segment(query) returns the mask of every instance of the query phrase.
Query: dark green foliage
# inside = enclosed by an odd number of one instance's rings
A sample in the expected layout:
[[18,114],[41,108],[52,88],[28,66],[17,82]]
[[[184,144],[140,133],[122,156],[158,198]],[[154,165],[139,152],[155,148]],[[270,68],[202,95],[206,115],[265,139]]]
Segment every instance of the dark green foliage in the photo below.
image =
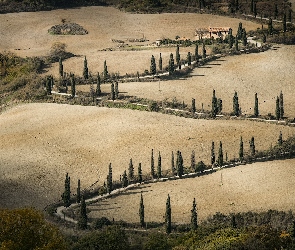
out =
[[288,14],[288,22],[292,22],[292,9],[289,9]]
[[154,162],[153,150],[152,148],[151,157],[151,175],[153,179],[155,177],[155,173]]
[[263,32],[262,37],[263,35],[262,40],[263,41],[261,42],[266,43],[266,36]]
[[243,28],[242,31],[242,40],[243,46],[246,46],[247,44],[247,36],[245,28]]
[[213,89],[212,103],[212,107],[211,114],[213,118],[215,118],[218,112],[218,106],[217,99],[215,95],[215,90]]
[[206,57],[206,50],[204,41],[203,40],[202,47],[202,56],[204,60]]
[[194,150],[193,150],[191,154],[191,169],[193,172],[196,168],[195,152]]
[[176,60],[176,64],[179,65],[180,61],[180,56],[179,49],[179,45],[177,45],[176,50],[176,58],[175,56]]
[[83,195],[81,198],[80,210],[80,214],[78,220],[78,225],[77,223],[78,228],[83,230],[87,229],[87,220],[88,222],[87,212],[86,203]]
[[113,100],[114,102],[115,98],[115,89],[113,81],[111,84],[111,100]]
[[284,12],[283,19],[283,32],[286,32],[287,30],[286,18],[286,14]]
[[134,175],[134,169],[132,159],[131,157],[129,164],[128,173],[128,177],[129,183],[132,179],[133,181]]
[[243,140],[241,135],[240,141],[239,156],[239,160],[242,162],[244,158],[244,153]]
[[193,97],[192,99],[192,102],[191,111],[193,115],[196,111],[195,99]]
[[191,59],[192,61],[191,57],[191,53],[189,51],[187,57],[188,66],[191,66]]
[[197,211],[195,198],[194,197],[193,204],[191,212],[191,228],[193,231],[197,230],[198,226]]
[[276,115],[276,119],[279,120],[280,120],[281,117],[280,112],[280,101],[278,96],[277,95],[276,104],[276,113],[275,111]]
[[106,62],[106,61],[105,59],[104,63],[103,78],[105,83],[108,79],[109,77],[109,75],[108,70]]
[[274,9],[274,18],[277,19],[278,15],[278,6],[279,5],[275,4]]
[[89,78],[88,69],[86,56],[85,55],[84,61],[83,76],[83,77],[85,80]]
[[253,13],[254,11],[254,0],[251,0],[250,12]]
[[75,77],[73,73],[71,76],[71,97],[74,98],[76,94],[76,89],[75,88],[76,86]]
[[283,95],[282,91],[280,92],[279,101],[280,114],[280,118],[283,119],[284,115],[284,104]]
[[63,77],[63,68],[62,59],[60,56],[59,61],[59,73],[60,77]]
[[48,76],[46,79],[46,89],[47,95],[51,95],[52,85],[52,76]]
[[172,75],[175,69],[173,55],[171,52],[170,56],[169,63],[168,67],[169,75]]
[[152,55],[151,59],[150,72],[153,76],[154,75],[156,74],[156,64],[154,56]]
[[97,83],[96,92],[96,96],[102,95],[101,94],[101,85],[100,87],[101,83],[101,80],[99,72],[98,71],[97,78]]
[[160,52],[159,63],[159,69],[161,72],[163,68],[162,67],[162,57]]
[[232,30],[230,27],[228,37],[229,48],[232,48],[233,44],[233,39]]
[[278,145],[281,146],[282,146],[283,142],[282,134],[281,130],[279,136],[278,141]]
[[121,179],[122,183],[122,186],[123,188],[128,186],[128,180],[126,170],[124,170],[124,172],[122,176],[122,181]]
[[77,189],[76,202],[79,203],[81,202],[81,190],[80,183],[80,179],[78,179],[78,185]]
[[170,198],[169,193],[167,198],[166,205],[165,220],[165,225],[166,233],[169,234],[171,233],[171,209]]
[[273,27],[272,18],[269,18],[268,25],[268,35],[272,35],[273,33]]
[[144,206],[142,193],[141,192],[141,196],[139,210],[140,223],[141,227],[144,227],[145,226],[144,215]]
[[172,150],[171,161],[171,172],[173,176],[175,173],[175,169],[174,154]]
[[177,174],[179,177],[180,179],[182,176],[184,171],[183,160],[182,155],[180,151],[177,151],[177,157],[176,162]]
[[219,149],[218,156],[218,161],[217,162],[220,167],[223,166],[223,155],[222,142],[220,141]]
[[168,241],[166,234],[161,233],[157,231],[152,231],[148,236],[148,238],[144,245],[144,250],[168,250],[172,249]]
[[202,173],[206,168],[206,166],[203,161],[201,161],[196,164],[195,172],[201,172]]
[[236,218],[235,215],[232,215],[232,217],[231,224],[232,228],[237,228]]
[[62,199],[64,203],[65,208],[66,207],[69,207],[71,204],[70,198],[71,194],[70,187],[70,178],[67,172],[65,182],[65,186],[64,193],[62,195]]
[[109,219],[105,217],[100,217],[102,218],[95,219],[94,223],[93,224],[94,229],[100,229],[104,227],[104,226],[108,226],[112,224],[110,220]]
[[258,100],[257,93],[255,93],[255,99],[254,112],[254,116],[257,117],[258,117],[259,113],[259,110],[258,105],[259,107]]
[[236,36],[235,39],[235,51],[239,51],[238,40],[238,36]]
[[233,113],[235,116],[239,116],[240,114],[240,110],[238,98],[238,97],[236,90],[233,98]]
[[195,61],[197,61],[198,63],[199,59],[198,48],[198,44],[196,44],[195,47]]
[[223,107],[222,99],[218,98],[217,103],[217,112],[219,115],[222,111]]
[[255,155],[255,151],[256,153],[255,148],[255,144],[254,137],[252,137],[249,143],[250,143],[250,153],[253,158]]
[[215,162],[215,152],[214,145],[214,141],[212,141],[211,152],[211,164],[212,166]]
[[157,178],[161,178],[162,176],[161,160],[161,155],[159,150],[158,160],[157,173]]
[[112,167],[110,162],[109,167],[109,169],[107,177],[107,192],[110,194],[113,189],[113,185],[112,172]]
[[242,37],[242,29],[243,31],[242,23],[240,22],[238,27],[237,34],[237,38],[239,41]]
[[253,13],[256,19],[257,13],[257,5],[255,1],[254,6]]
[[138,170],[138,181],[140,184],[143,180],[142,174],[142,170],[141,163],[139,163]]

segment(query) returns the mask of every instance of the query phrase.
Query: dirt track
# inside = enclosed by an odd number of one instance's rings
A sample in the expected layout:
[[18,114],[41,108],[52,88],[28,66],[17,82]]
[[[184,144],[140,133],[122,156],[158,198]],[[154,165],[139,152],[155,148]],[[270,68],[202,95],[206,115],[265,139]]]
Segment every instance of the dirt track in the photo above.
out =
[[1,190],[6,190],[0,193],[0,207],[36,206],[40,208],[60,198],[63,189],[65,174],[69,172],[72,182],[72,192],[75,193],[78,178],[81,179],[82,188],[88,187],[98,179],[102,184],[106,177],[109,163],[112,162],[114,179],[119,179],[119,175],[128,167],[130,158],[132,158],[136,170],[140,161],[145,173],[150,171],[150,159],[151,149],[155,149],[155,160],[159,151],[161,151],[163,170],[171,167],[171,151],[181,150],[183,154],[185,165],[189,166],[191,150],[195,150],[197,161],[202,160],[209,164],[210,157],[211,141],[215,140],[217,153],[219,141],[223,141],[223,151],[228,153],[229,158],[238,157],[240,135],[244,137],[245,145],[245,151],[249,150],[248,142],[251,136],[255,137],[257,150],[265,149],[277,142],[279,131],[282,130],[284,138],[294,134],[295,128],[279,126],[263,123],[257,123],[249,121],[217,121],[188,119],[155,113],[126,110],[51,104],[28,104],[15,107],[1,114],[0,125],[1,129],[0,134]]

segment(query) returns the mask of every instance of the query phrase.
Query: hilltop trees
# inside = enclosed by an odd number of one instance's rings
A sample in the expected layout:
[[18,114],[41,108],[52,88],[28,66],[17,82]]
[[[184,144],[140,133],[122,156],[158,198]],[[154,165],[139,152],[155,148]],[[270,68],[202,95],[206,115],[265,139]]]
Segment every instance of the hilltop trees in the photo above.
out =
[[196,202],[194,197],[193,204],[191,212],[191,228],[193,231],[197,230],[198,226],[197,213]]
[[144,227],[145,223],[144,218],[144,206],[142,192],[141,194],[140,202],[139,211],[140,223],[141,227]]
[[150,72],[153,76],[154,75],[156,74],[156,64],[154,56],[152,55],[151,59]]
[[82,196],[81,200],[80,209],[80,213],[77,226],[78,226],[78,228],[83,230],[87,229],[87,220],[88,222],[87,211],[86,204],[84,196]]
[[71,194],[70,185],[70,178],[67,172],[66,175],[65,182],[65,186],[64,193],[62,195],[62,199],[64,203],[65,208],[66,207],[69,207],[71,204],[70,198]]
[[165,225],[166,233],[169,234],[171,233],[171,209],[170,198],[169,193],[167,198],[166,205],[165,220]]

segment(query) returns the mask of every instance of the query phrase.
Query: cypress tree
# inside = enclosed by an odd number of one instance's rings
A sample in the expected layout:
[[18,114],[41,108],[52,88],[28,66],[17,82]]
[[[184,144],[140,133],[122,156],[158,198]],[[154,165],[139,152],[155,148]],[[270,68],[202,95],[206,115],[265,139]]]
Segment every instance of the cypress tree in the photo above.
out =
[[233,44],[233,39],[232,30],[230,27],[228,37],[229,48],[232,48]]
[[177,151],[177,157],[176,161],[177,167],[177,174],[179,177],[180,178],[182,177],[184,168],[183,165],[183,160],[182,155],[180,151]]
[[169,75],[172,75],[174,71],[174,66],[175,68],[174,63],[173,55],[171,52],[170,56],[168,69],[169,73]]
[[115,81],[114,90],[115,95],[115,99],[118,99],[119,95],[118,82],[119,81]]
[[247,44],[247,36],[245,28],[243,28],[242,31],[242,38],[243,46],[246,46]]
[[198,48],[198,44],[196,44],[195,49],[195,61],[198,62],[199,61]]
[[222,167],[223,165],[223,154],[222,143],[220,140],[220,143],[218,155],[218,163],[219,167]]
[[51,90],[52,82],[50,75],[48,78],[47,76],[46,83],[46,89],[47,95],[51,95],[51,92],[52,88]]
[[142,175],[142,170],[141,163],[139,163],[138,170],[138,182],[141,183],[142,183],[143,180]]
[[268,25],[268,34],[271,35],[273,34],[273,29],[272,18],[269,18]]
[[222,101],[222,99],[218,98],[217,101],[217,112],[219,115],[222,111],[223,106]]
[[193,231],[197,230],[198,226],[197,213],[196,202],[194,197],[193,204],[191,212],[191,228]]
[[151,175],[153,179],[155,176],[154,161],[153,150],[152,148],[151,159]]
[[256,19],[257,13],[257,5],[255,1],[254,6],[253,13]]
[[78,185],[77,189],[76,202],[79,203],[81,202],[81,196],[80,183],[80,179],[78,179]]
[[63,77],[63,68],[62,59],[60,56],[59,61],[59,73],[60,77]]
[[69,207],[71,204],[70,198],[71,194],[70,187],[70,178],[67,172],[66,174],[65,183],[64,187],[65,185],[64,193],[62,195],[62,199],[64,203],[64,207]]
[[253,13],[254,13],[254,0],[251,0],[251,5],[250,12]]
[[132,159],[131,157],[129,164],[128,173],[128,177],[130,183],[131,179],[132,181],[134,177],[134,169]]
[[278,96],[277,95],[276,104],[276,119],[279,120],[281,116],[280,113],[280,101]]
[[167,199],[166,203],[166,207],[165,220],[165,225],[166,233],[169,234],[171,233],[171,209],[170,198],[169,193]]
[[213,89],[212,103],[212,107],[211,114],[214,119],[216,117],[218,108],[217,103],[217,99],[215,95],[215,90]]
[[126,170],[124,170],[124,172],[122,176],[122,181],[121,179],[122,183],[122,186],[123,188],[128,186],[128,180]]
[[113,100],[114,102],[115,98],[115,93],[114,84],[112,81],[111,86],[111,100]]
[[242,162],[244,157],[244,150],[242,137],[241,135],[240,141],[239,156],[240,162]]
[[102,95],[101,94],[101,85],[100,87],[101,83],[101,80],[99,72],[98,71],[97,78],[97,83],[96,92],[96,96]]
[[161,161],[161,155],[159,150],[158,160],[157,173],[157,178],[161,178],[162,176]]
[[150,72],[153,76],[154,75],[156,74],[156,64],[154,56],[152,55],[151,59]]
[[254,116],[257,117],[258,117],[259,113],[259,111],[258,104],[259,106],[258,101],[257,93],[255,93],[255,99],[254,112]]
[[144,227],[145,223],[144,218],[144,206],[142,192],[141,194],[140,202],[139,211],[140,223],[141,227]]
[[195,171],[196,167],[195,153],[194,149],[191,154],[191,170],[194,171]]
[[240,21],[237,32],[237,37],[239,41],[242,37],[242,31],[243,29],[242,24]]
[[192,98],[192,105],[191,110],[192,114],[195,114],[196,110],[195,100],[196,99]]
[[76,94],[76,92],[75,85],[76,85],[74,73],[73,75],[72,73],[71,78],[71,97],[74,98]]
[[238,97],[236,90],[233,98],[233,112],[235,116],[239,116],[240,114],[240,110],[238,98]]
[[255,148],[255,144],[254,137],[252,137],[250,141],[250,153],[253,158],[255,155],[255,151],[256,153]]
[[107,81],[109,77],[108,70],[106,62],[106,59],[104,62],[104,66],[103,77],[105,83]]
[[203,40],[202,46],[202,50],[203,54],[202,52],[203,56],[202,56],[204,60],[206,57],[206,50],[204,41]]
[[82,196],[81,200],[80,211],[80,215],[78,221],[78,228],[83,230],[87,229],[87,220],[88,222],[87,211],[86,204],[84,196]]
[[238,35],[236,35],[235,40],[235,51],[239,51],[238,40]]
[[288,21],[291,22],[292,22],[292,9],[289,9],[288,14]]
[[275,4],[274,9],[274,18],[277,19],[278,15],[278,8],[277,4]]
[[282,146],[283,141],[282,134],[282,133],[281,130],[279,136],[278,141],[278,145],[281,146]]
[[211,164],[212,166],[215,162],[215,152],[214,145],[214,141],[212,141],[211,150]]
[[175,173],[175,167],[174,158],[174,154],[172,150],[171,161],[171,171],[173,176]]
[[107,176],[107,192],[110,194],[113,189],[112,173],[112,167],[110,162],[109,167],[109,172]]
[[162,71],[162,59],[161,54],[160,52],[159,65],[159,70]]
[[284,115],[284,106],[283,95],[282,91],[280,92],[279,101],[280,114],[280,118],[283,119]]
[[176,52],[176,64],[179,65],[180,61],[180,56],[179,49],[179,45],[177,45]]
[[283,32],[286,32],[287,30],[286,17],[286,13],[284,13],[283,18]]
[[88,74],[88,69],[86,56],[85,55],[84,61],[83,76],[85,80],[88,79],[89,75]]
[[191,66],[191,54],[189,51],[187,56],[188,66]]

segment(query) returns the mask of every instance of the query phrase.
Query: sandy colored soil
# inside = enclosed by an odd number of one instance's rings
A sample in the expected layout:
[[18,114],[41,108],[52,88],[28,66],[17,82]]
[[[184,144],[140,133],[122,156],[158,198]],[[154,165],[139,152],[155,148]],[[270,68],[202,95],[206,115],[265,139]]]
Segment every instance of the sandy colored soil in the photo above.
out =
[[122,195],[105,200],[96,204],[89,205],[90,210],[89,217],[96,218],[106,216],[111,219],[128,221],[133,222],[139,222],[139,217],[138,212],[139,208],[140,194],[142,192],[144,198],[145,212],[145,220],[148,222],[153,221],[164,222],[165,206],[168,193],[171,199],[172,217],[172,222],[177,223],[190,223],[190,211],[192,207],[193,198],[196,198],[199,220],[203,220],[209,216],[219,212],[227,214],[232,213],[252,211],[259,212],[274,209],[286,211],[294,209],[295,203],[294,198],[295,192],[293,188],[295,181],[294,159],[290,160],[259,163],[221,170],[211,175],[188,179],[143,185],[138,189],[128,191]]
[[188,119],[156,113],[117,109],[50,104],[28,104],[15,107],[1,114],[0,124],[1,128],[0,135],[1,146],[0,150],[1,176],[0,186],[2,191],[0,195],[0,207],[34,206],[41,208],[51,202],[58,200],[63,190],[65,175],[68,171],[72,181],[72,193],[76,192],[77,179],[80,178],[82,188],[86,188],[99,179],[100,184],[105,180],[110,162],[112,163],[114,179],[119,179],[119,175],[128,167],[130,158],[132,158],[136,170],[139,162],[141,162],[144,173],[149,172],[151,148],[155,149],[155,160],[159,151],[161,151],[163,170],[171,167],[171,151],[182,151],[186,167],[189,165],[191,151],[195,149],[197,161],[202,160],[208,164],[210,159],[211,141],[215,140],[217,153],[219,141],[223,141],[223,151],[228,153],[229,158],[237,157],[238,153],[240,136],[243,136],[245,143],[245,151],[249,150],[248,140],[254,135],[257,150],[265,149],[277,142],[279,131],[282,131],[284,138],[294,134],[295,128],[279,126],[263,123],[257,123],[249,121],[217,121]]

